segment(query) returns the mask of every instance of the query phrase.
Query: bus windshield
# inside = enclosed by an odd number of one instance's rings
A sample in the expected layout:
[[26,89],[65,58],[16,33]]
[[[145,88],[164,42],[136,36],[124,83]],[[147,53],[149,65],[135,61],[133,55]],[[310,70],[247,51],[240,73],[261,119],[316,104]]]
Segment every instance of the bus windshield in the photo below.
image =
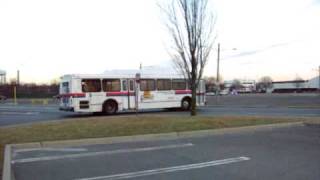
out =
[[62,82],[60,86],[60,93],[62,94],[69,93],[70,92],[69,83],[70,82]]

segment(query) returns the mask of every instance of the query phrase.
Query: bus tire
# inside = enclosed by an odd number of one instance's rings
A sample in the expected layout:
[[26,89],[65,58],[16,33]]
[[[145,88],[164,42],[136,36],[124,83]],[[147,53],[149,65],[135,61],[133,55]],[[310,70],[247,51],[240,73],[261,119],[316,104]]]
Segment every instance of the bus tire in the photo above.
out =
[[181,102],[181,109],[185,111],[188,110],[190,110],[191,106],[191,98],[187,97],[185,99],[184,97],[182,101]]
[[118,105],[117,105],[116,101],[113,100],[110,100],[106,101],[103,105],[103,113],[110,115],[110,114],[114,114],[116,113],[118,109]]

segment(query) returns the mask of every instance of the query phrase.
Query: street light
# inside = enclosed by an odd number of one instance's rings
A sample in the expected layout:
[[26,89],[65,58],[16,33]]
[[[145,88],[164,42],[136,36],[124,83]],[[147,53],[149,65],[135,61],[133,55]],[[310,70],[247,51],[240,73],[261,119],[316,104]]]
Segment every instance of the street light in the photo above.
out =
[[318,86],[319,84],[318,88],[319,94],[320,92],[320,65],[318,69],[319,74],[318,79]]

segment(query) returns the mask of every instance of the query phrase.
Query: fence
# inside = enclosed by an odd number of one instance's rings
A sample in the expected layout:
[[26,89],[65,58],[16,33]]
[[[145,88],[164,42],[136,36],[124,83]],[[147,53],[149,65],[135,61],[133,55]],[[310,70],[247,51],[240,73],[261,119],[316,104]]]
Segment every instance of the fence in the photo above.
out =
[[[17,98],[51,98],[59,93],[59,85],[44,85],[28,84],[25,84],[21,85],[17,85]],[[6,96],[8,98],[13,98],[14,85],[7,84],[5,85],[0,85],[0,95]]]

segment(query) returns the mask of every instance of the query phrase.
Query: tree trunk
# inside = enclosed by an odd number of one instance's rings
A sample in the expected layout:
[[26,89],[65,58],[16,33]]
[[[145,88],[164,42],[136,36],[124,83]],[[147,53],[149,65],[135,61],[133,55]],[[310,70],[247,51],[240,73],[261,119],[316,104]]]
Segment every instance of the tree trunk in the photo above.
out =
[[191,108],[191,112],[190,110],[191,116],[195,116],[196,114],[196,78],[197,80],[195,64],[195,59],[193,56],[192,64],[193,64],[191,75],[191,89],[192,93]]
[[195,116],[197,114],[196,109],[196,90],[195,86],[193,87],[192,88],[192,94],[191,109],[191,116]]

